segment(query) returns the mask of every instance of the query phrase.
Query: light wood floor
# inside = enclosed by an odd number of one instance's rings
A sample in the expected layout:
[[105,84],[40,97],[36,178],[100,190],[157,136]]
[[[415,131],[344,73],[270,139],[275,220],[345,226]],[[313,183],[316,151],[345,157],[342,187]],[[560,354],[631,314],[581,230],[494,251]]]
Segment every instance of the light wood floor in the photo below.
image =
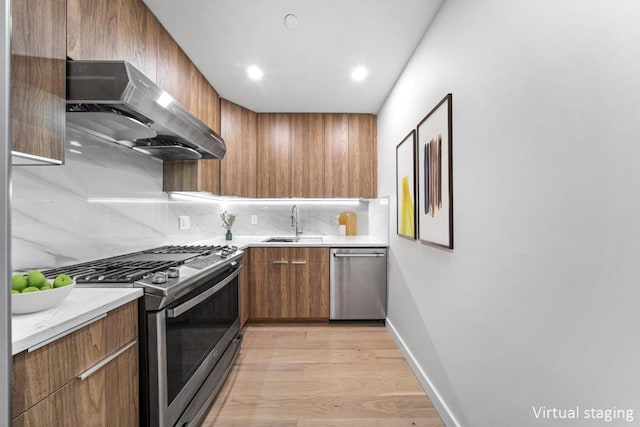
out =
[[438,415],[387,331],[381,326],[319,325],[249,325],[245,330],[241,353],[223,388],[212,407],[203,425],[207,427],[232,426],[236,427],[265,426],[291,427],[352,426],[359,427],[444,426]]

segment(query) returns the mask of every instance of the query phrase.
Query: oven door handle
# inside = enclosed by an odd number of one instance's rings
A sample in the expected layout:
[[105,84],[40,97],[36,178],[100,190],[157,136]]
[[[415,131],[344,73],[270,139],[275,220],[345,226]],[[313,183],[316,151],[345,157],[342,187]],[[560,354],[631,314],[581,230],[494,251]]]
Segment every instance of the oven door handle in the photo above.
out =
[[214,286],[206,291],[199,294],[193,298],[173,308],[167,309],[167,318],[175,318],[183,314],[196,306],[217,292],[239,275],[242,265],[240,265],[227,277]]

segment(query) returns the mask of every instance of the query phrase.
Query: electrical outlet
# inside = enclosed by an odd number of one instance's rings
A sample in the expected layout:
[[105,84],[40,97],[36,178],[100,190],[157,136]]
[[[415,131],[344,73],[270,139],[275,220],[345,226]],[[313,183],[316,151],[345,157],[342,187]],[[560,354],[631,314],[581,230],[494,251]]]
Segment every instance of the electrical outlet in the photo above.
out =
[[253,225],[257,225],[258,223],[258,216],[256,215],[251,215],[251,224]]
[[179,216],[179,229],[183,230],[190,229],[190,216]]

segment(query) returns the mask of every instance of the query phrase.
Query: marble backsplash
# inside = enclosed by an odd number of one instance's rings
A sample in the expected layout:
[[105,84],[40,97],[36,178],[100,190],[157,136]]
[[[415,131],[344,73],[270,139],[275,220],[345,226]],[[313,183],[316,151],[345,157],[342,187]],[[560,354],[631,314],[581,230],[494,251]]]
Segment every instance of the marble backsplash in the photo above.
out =
[[[46,166],[14,167],[12,173],[12,261],[14,270],[66,265],[140,250],[169,243],[183,243],[223,235],[219,214],[225,210],[239,215],[232,231],[236,235],[293,235],[293,229],[290,225],[291,209],[294,203],[298,206],[300,224],[305,235],[337,235],[336,215],[345,210],[355,211],[358,217],[358,234],[388,235],[388,199],[358,201],[354,200],[337,201],[284,200],[204,199],[201,194],[175,193],[168,194],[162,191],[162,162],[117,145],[67,129],[66,161],[64,166]],[[179,230],[177,218],[182,215],[190,216],[191,229]],[[251,215],[257,215],[258,225],[251,224]]]

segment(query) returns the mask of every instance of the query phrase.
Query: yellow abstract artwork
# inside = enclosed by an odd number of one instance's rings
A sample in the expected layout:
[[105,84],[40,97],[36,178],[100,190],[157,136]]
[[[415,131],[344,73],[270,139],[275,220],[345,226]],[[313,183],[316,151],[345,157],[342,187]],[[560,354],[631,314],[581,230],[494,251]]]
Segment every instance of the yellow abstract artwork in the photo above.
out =
[[406,236],[414,236],[414,229],[415,225],[414,214],[414,203],[410,189],[409,182],[409,177],[405,176],[402,179],[401,215],[400,228],[400,233]]

